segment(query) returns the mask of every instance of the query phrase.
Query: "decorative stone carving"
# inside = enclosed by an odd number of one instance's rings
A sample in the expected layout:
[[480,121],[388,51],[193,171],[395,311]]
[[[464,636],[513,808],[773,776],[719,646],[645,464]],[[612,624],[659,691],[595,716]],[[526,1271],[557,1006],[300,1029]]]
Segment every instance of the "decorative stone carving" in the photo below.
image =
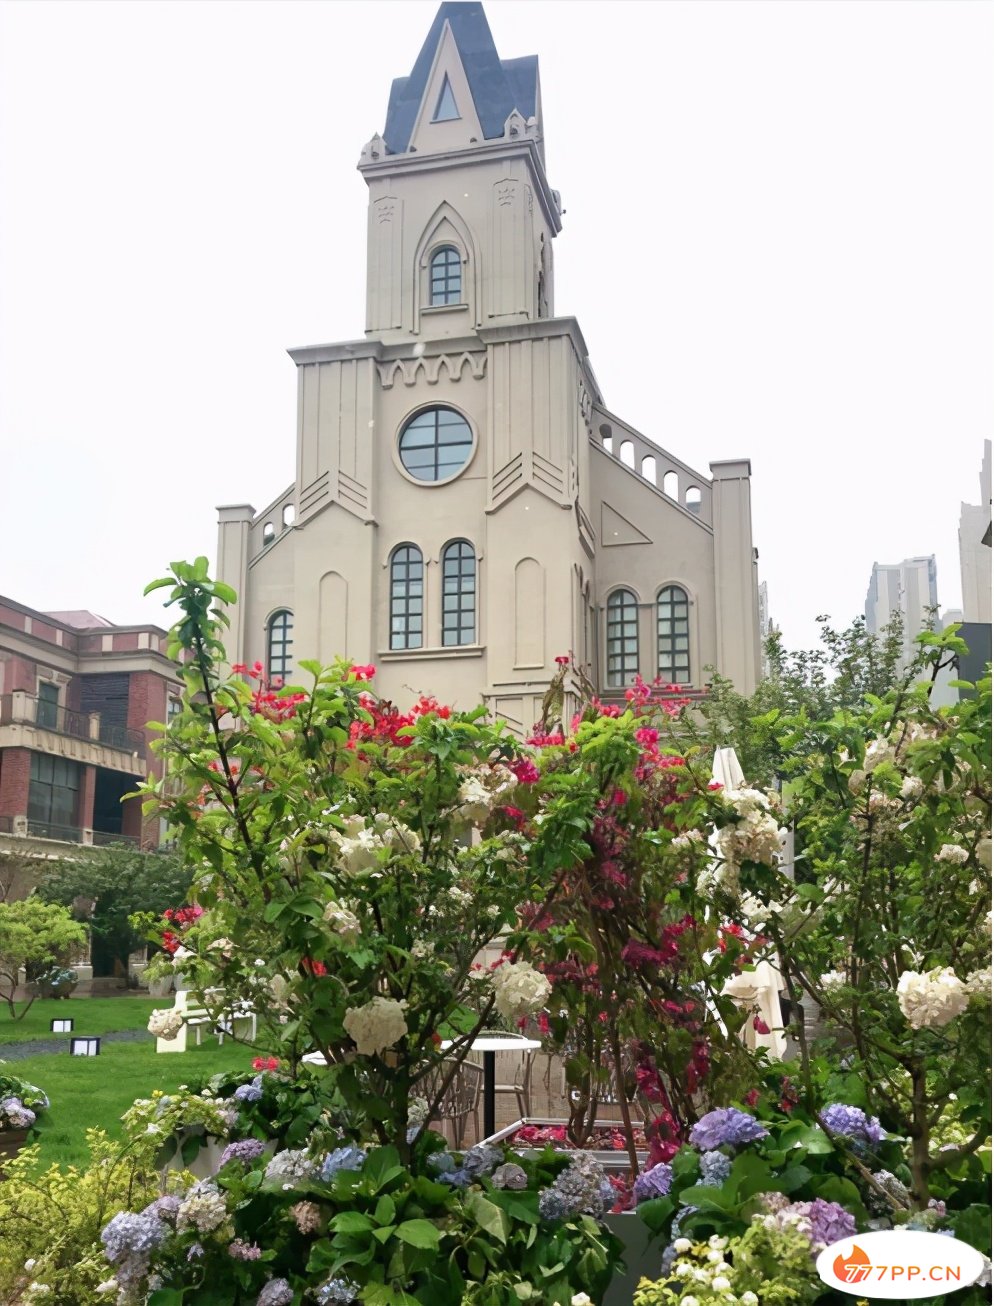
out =
[[464,369],[468,367],[472,378],[478,380],[483,379],[486,370],[487,356],[485,352],[475,353],[465,351],[457,355],[442,354],[430,357],[421,357],[410,360],[396,360],[390,363],[377,365],[382,389],[391,389],[399,377],[404,386],[413,387],[422,378],[430,385],[436,385],[443,375],[453,382],[461,381]]

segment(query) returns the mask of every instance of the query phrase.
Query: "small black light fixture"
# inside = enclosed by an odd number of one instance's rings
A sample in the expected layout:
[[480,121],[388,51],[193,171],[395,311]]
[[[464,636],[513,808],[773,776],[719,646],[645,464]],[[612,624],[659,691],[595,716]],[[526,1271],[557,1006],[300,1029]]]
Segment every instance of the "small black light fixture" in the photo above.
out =
[[74,1022],[72,1018],[53,1018],[50,1022],[50,1029],[52,1033],[72,1033],[74,1026]]
[[99,1056],[101,1039],[97,1036],[77,1036],[70,1039],[70,1052],[72,1056]]

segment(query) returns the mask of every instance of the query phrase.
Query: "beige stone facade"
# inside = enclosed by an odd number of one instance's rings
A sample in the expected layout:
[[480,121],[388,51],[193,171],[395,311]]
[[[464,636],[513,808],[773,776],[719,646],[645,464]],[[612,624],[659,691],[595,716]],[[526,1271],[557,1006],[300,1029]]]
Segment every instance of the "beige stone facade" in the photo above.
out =
[[232,661],[263,662],[273,676],[289,672],[304,658],[375,663],[379,692],[403,704],[423,691],[465,708],[484,702],[517,729],[530,729],[559,656],[571,651],[603,694],[620,694],[637,669],[645,679],[701,686],[711,665],[748,693],[757,681],[760,653],[756,559],[752,540],[749,460],[712,463],[706,475],[650,441],[606,408],[576,318],[554,316],[553,242],[561,227],[561,201],[546,179],[537,59],[499,60],[480,4],[443,4],[410,76],[394,82],[385,130],[362,149],[359,168],[369,187],[366,338],[290,351],[298,369],[297,479],[261,513],[246,504],[220,508],[218,572],[241,596],[232,618]]

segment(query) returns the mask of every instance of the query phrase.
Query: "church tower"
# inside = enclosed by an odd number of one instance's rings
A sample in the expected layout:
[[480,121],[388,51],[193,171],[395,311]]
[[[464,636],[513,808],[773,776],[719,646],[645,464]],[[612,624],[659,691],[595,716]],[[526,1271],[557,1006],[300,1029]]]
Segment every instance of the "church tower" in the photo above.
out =
[[553,241],[561,229],[561,205],[546,176],[538,60],[499,58],[481,3],[443,2],[409,75],[393,82],[383,130],[364,146],[358,165],[369,189],[365,338],[291,351],[299,373],[296,483],[259,515],[245,504],[220,509],[219,571],[242,597],[232,623],[236,660],[264,662],[271,676],[292,674],[295,659],[344,657],[378,666],[377,690],[402,704],[424,691],[466,709],[482,701],[520,733],[530,730],[559,656],[572,652],[605,697],[622,694],[634,675],[699,686],[712,664],[748,693],[759,670],[758,602],[746,461],[719,464],[705,477],[623,423],[604,408],[576,319],[554,316]]

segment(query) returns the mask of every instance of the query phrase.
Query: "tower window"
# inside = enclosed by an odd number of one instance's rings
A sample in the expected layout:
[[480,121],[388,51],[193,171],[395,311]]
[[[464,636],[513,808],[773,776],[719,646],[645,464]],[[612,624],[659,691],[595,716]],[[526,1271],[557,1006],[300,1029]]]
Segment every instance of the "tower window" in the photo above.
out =
[[428,482],[444,481],[456,475],[468,462],[473,449],[473,435],[468,423],[455,409],[436,407],[419,412],[407,422],[400,435],[399,452],[401,463],[408,473],[417,480]]
[[459,113],[447,74],[443,78],[443,83],[432,120],[433,123],[456,120],[460,118]]
[[423,629],[424,577],[422,552],[414,544],[402,544],[394,550],[390,564],[390,649],[418,649],[422,646]]
[[268,628],[268,674],[270,681],[280,678],[285,683],[290,676],[292,667],[292,646],[293,616],[288,610],[280,610],[271,617]]
[[680,586],[667,586],[660,591],[657,601],[657,667],[659,676],[667,683],[685,685],[691,682],[689,638],[689,599],[686,591]]
[[433,254],[430,264],[430,306],[456,304],[461,303],[461,259],[458,251],[452,246],[444,246]]
[[626,588],[611,593],[607,605],[607,684],[611,687],[621,687],[631,682],[638,670],[639,664],[637,599],[635,595]]
[[442,576],[443,586],[442,607],[443,623],[442,640],[443,646],[450,646],[472,644],[475,638],[476,572],[476,560],[473,548],[467,541],[456,541],[445,546],[442,556]]

